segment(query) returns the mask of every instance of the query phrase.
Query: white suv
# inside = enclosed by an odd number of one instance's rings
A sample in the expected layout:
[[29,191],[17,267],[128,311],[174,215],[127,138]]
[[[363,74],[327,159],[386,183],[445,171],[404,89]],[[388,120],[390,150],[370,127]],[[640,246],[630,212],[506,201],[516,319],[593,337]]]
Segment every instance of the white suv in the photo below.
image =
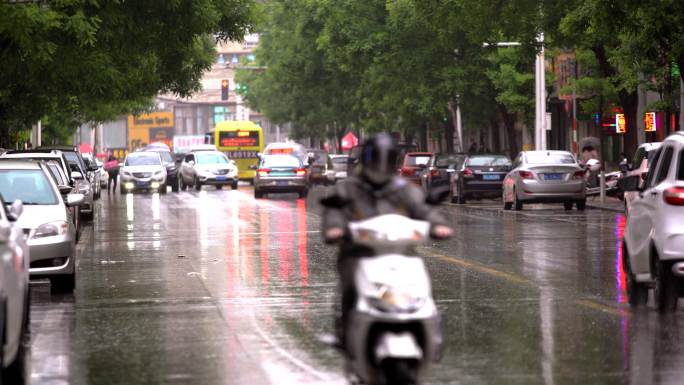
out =
[[678,299],[684,291],[684,132],[679,132],[666,139],[651,160],[648,176],[641,187],[641,175],[636,175],[624,178],[620,183],[625,191],[638,191],[640,197],[632,202],[628,215],[623,244],[623,261],[627,279],[627,287],[630,304],[635,305],[643,304],[647,302],[649,288],[655,288],[655,302],[660,312],[672,311],[676,308]]

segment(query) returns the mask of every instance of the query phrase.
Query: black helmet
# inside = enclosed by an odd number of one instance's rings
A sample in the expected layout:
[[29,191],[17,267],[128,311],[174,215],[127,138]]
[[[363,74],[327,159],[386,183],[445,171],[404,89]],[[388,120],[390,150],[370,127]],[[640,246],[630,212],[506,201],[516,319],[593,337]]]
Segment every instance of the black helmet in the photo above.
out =
[[361,170],[361,175],[373,183],[379,185],[387,183],[391,178],[395,171],[398,156],[398,152],[391,137],[386,134],[379,134],[370,138],[364,143],[360,158]]

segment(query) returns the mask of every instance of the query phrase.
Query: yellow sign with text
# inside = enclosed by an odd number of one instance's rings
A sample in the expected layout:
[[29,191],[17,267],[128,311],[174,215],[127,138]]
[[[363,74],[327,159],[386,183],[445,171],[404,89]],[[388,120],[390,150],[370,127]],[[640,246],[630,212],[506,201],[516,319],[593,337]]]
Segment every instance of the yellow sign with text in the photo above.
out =
[[616,114],[615,117],[615,123],[616,133],[623,134],[626,132],[626,119],[624,114]]
[[137,116],[130,115],[128,118],[128,146],[131,151],[144,147],[153,142],[160,142],[165,143],[171,147],[173,142],[174,124],[174,116],[173,112],[156,112],[148,114],[144,114]]
[[657,126],[656,113],[654,112],[649,112],[645,113],[645,132],[654,132],[657,130]]

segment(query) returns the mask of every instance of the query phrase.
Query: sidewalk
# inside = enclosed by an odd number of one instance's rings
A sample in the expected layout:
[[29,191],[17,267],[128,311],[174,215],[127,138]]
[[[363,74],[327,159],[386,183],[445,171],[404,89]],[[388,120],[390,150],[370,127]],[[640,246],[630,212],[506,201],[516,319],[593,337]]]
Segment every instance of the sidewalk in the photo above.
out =
[[604,202],[602,203],[599,196],[593,196],[587,198],[587,207],[593,209],[597,209],[611,211],[624,213],[624,202],[617,198],[611,197],[606,197]]

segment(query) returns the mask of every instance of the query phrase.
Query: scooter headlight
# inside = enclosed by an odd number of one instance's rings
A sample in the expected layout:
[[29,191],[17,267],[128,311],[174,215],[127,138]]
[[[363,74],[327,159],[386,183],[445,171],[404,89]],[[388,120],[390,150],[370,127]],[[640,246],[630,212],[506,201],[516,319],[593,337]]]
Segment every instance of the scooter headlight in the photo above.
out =
[[425,304],[425,299],[421,297],[415,297],[408,293],[384,285],[380,285],[375,297],[369,298],[370,304],[378,310],[386,312],[414,312]]

